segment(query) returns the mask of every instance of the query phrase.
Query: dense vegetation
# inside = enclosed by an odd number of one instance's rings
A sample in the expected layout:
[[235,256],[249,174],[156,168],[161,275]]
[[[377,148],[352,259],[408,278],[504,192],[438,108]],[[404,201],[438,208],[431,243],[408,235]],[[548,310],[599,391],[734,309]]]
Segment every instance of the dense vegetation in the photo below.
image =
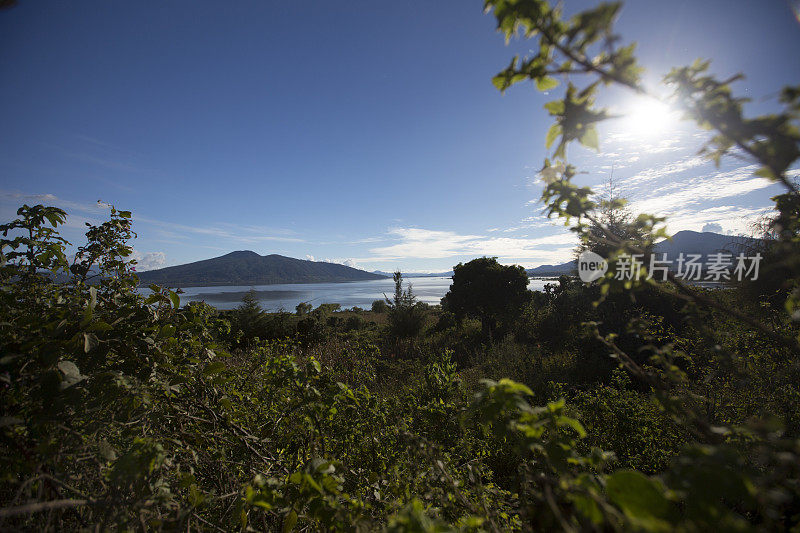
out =
[[[487,257],[455,268],[453,289],[440,308],[420,305],[397,274],[395,296],[365,311],[300,305],[295,313],[264,314],[251,296],[234,312],[220,313],[205,304],[180,305],[179,294],[153,285],[150,295],[139,295],[130,257],[131,213],[112,209],[109,222],[87,228],[87,240],[69,263],[58,230],[66,214],[55,207],[21,206],[17,219],[1,227],[0,310],[0,529],[373,530],[410,531],[796,529],[800,524],[800,369],[798,365],[798,225],[800,194],[785,172],[798,157],[800,89],[788,89],[781,95],[787,109],[780,115],[745,119],[726,82],[717,82],[701,63],[669,74],[679,106],[715,133],[705,151],[718,158],[734,147],[762,164],[761,174],[786,185],[762,242],[766,274],[760,281],[712,291],[690,287],[674,277],[665,282],[619,282],[610,275],[588,286],[565,277],[538,294],[517,291],[518,268],[503,268]],[[557,121],[547,145],[561,138],[542,172],[547,184],[542,198],[552,215],[565,217],[587,245],[602,243],[613,260],[621,251],[647,251],[660,235],[658,218],[603,216],[624,207],[619,199],[596,203],[592,191],[570,183],[576,171],[566,162],[566,147],[572,139],[594,146],[593,124],[605,116],[591,102],[602,81],[643,93],[632,47],[619,47],[610,27],[619,5],[607,3],[569,20],[540,0],[489,0],[503,32],[540,38],[536,57],[514,63],[494,80],[500,88],[531,78],[541,90],[553,90],[557,74],[583,74],[596,80],[580,90],[570,84],[563,99],[547,104]],[[498,303],[495,290],[472,290],[477,280],[498,280],[510,293]],[[70,283],[55,283],[48,270],[70,275]]]

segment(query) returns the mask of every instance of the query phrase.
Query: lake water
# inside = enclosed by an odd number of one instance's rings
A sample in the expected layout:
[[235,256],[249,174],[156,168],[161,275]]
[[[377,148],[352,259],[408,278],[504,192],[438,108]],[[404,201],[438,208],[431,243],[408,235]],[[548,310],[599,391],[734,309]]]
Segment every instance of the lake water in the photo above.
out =
[[[388,278],[384,280],[377,280],[337,283],[291,284],[282,284],[251,286],[188,287],[183,289],[184,293],[180,295],[182,304],[194,301],[203,301],[219,309],[226,310],[233,309],[240,305],[242,298],[251,288],[255,290],[261,306],[268,311],[284,310],[293,312],[300,302],[310,302],[314,308],[323,303],[338,303],[344,308],[360,307],[368,310],[374,300],[383,299],[385,295],[391,297],[394,291],[394,281]],[[441,299],[449,289],[452,280],[448,277],[428,277],[426,278],[408,278],[405,282],[410,282],[419,301],[431,304],[439,304]],[[547,282],[553,284],[554,280],[530,279],[529,290],[541,290]]]

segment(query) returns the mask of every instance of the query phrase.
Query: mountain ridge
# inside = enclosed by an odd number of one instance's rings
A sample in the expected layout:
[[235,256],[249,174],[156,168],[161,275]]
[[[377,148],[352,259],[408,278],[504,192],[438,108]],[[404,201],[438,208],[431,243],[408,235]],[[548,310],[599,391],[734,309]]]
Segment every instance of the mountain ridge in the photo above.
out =
[[219,257],[138,273],[139,279],[142,284],[154,283],[174,287],[236,285],[264,285],[288,283],[317,283],[359,281],[386,279],[382,276],[336,263],[308,261],[275,254],[261,255],[249,250],[237,250]]

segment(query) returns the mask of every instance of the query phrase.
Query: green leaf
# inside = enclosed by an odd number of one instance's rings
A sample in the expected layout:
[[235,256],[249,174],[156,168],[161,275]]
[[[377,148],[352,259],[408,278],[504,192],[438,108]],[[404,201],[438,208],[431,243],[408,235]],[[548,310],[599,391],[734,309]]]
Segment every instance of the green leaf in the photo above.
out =
[[583,145],[596,151],[599,151],[599,146],[598,135],[595,127],[592,126],[588,126],[582,136],[580,137],[579,142]]
[[587,434],[582,424],[576,419],[564,416],[560,416],[558,419],[558,423],[562,425],[566,425],[572,428],[581,438],[585,438]]
[[767,166],[761,168],[754,172],[755,175],[758,176],[766,178],[771,180],[775,180],[775,177],[773,173]]
[[217,361],[213,361],[207,365],[203,371],[203,374],[208,376],[222,372],[226,367],[223,362]]
[[500,74],[492,77],[492,83],[498,90],[503,91],[507,86],[507,79],[505,75]]
[[298,518],[297,513],[292,509],[287,515],[284,520],[282,528],[282,533],[287,533],[293,530],[297,522]]
[[551,115],[562,115],[565,109],[565,105],[563,100],[555,100],[545,104],[544,107]]
[[603,521],[603,514],[596,502],[587,496],[582,494],[572,494],[570,498],[578,511],[589,519],[593,524],[600,525]]
[[562,128],[560,124],[553,124],[549,129],[546,135],[546,148],[549,149],[553,143],[558,137],[562,132]]
[[533,396],[533,393],[530,388],[523,384],[512,380],[507,378],[503,378],[497,384],[498,388],[502,388],[505,392],[515,394],[521,394],[527,396]]
[[547,76],[536,77],[535,84],[536,82],[536,88],[540,91],[546,91],[554,88],[559,85],[559,81],[554,78]]
[[190,505],[194,507],[198,507],[202,505],[205,501],[205,496],[196,484],[190,484],[188,498]]
[[169,297],[175,309],[179,309],[180,307],[180,298],[178,294],[172,291],[169,292]]
[[606,483],[606,491],[610,500],[619,507],[627,516],[644,521],[656,527],[660,524],[667,525],[661,521],[669,517],[672,507],[664,495],[663,490],[657,482],[638,472],[625,470],[616,472],[608,477]]

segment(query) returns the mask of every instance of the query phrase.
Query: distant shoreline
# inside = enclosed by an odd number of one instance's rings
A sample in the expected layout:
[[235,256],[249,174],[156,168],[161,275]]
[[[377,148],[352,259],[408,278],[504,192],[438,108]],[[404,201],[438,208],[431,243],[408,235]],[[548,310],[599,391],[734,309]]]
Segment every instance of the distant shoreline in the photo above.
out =
[[361,283],[371,281],[391,281],[391,278],[383,278],[379,279],[347,280],[303,281],[290,281],[251,283],[253,282],[234,282],[230,281],[222,282],[203,282],[175,285],[171,285],[163,283],[153,282],[140,282],[138,288],[148,289],[150,284],[155,284],[160,286],[178,289],[186,288],[205,287],[243,286],[248,286],[285,285],[302,285],[311,284],[334,283]]

